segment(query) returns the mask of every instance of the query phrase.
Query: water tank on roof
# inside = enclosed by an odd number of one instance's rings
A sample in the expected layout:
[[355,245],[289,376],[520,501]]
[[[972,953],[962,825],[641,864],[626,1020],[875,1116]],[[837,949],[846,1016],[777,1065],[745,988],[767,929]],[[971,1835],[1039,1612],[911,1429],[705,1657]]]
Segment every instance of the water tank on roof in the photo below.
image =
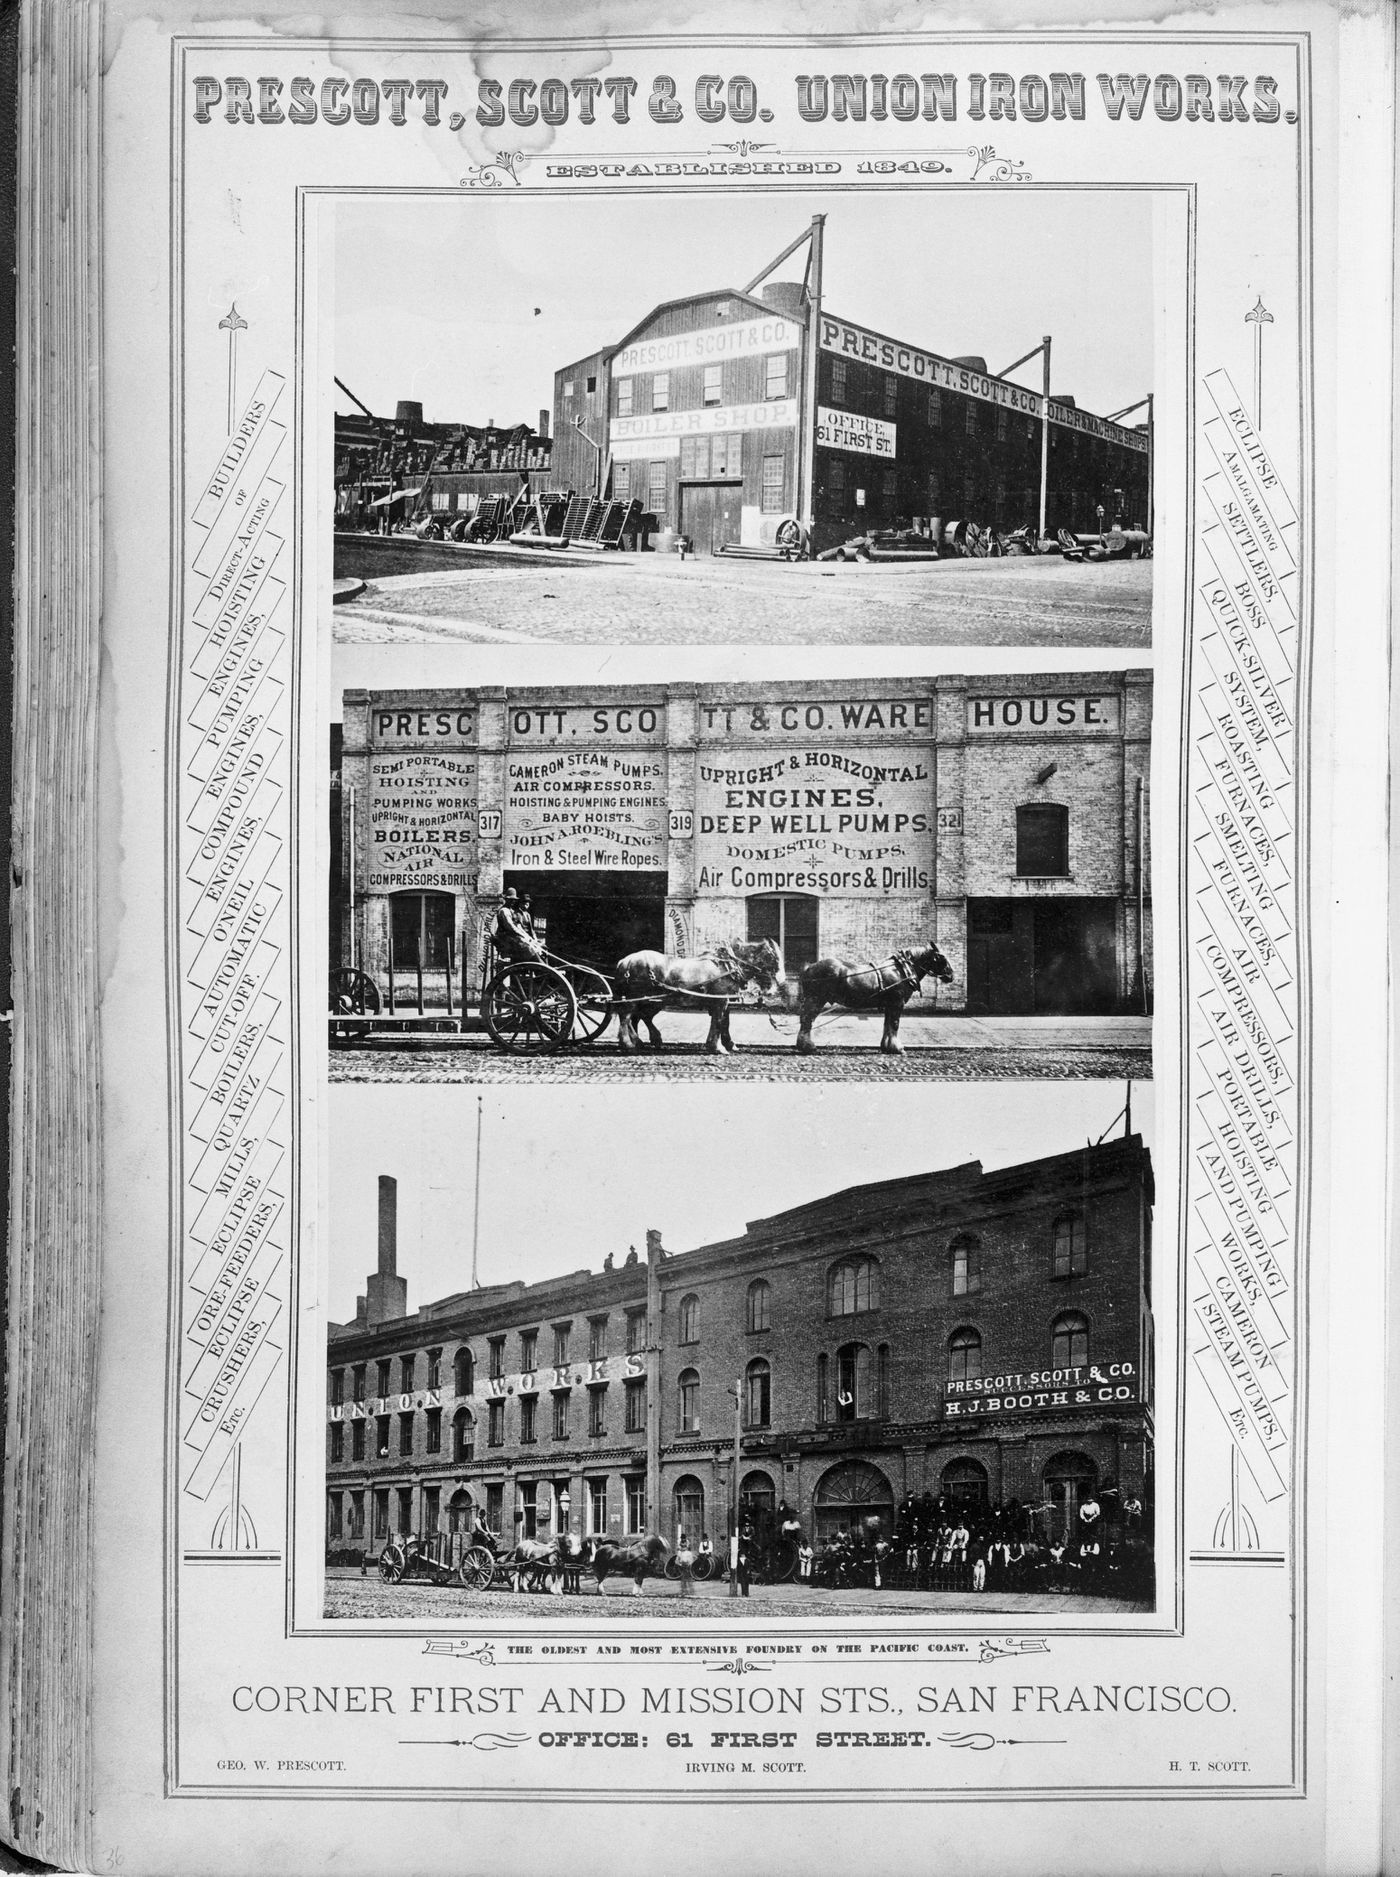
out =
[[423,405],[420,401],[401,400],[397,402],[395,422],[397,426],[421,426],[423,419]]
[[759,297],[776,311],[800,321],[805,318],[802,283],[794,281],[772,281],[762,285],[759,290]]
[[989,375],[985,358],[977,355],[957,356],[953,362],[956,364],[984,375]]

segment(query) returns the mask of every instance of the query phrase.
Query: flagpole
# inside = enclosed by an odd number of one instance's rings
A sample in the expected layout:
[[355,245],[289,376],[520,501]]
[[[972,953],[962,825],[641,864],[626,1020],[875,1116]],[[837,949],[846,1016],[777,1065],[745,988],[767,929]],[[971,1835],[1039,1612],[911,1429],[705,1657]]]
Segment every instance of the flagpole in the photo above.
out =
[[478,1261],[481,1179],[482,1133],[482,1098],[478,1095],[478,1104],[473,1233],[470,1289],[474,1290],[479,1287],[478,1276]]

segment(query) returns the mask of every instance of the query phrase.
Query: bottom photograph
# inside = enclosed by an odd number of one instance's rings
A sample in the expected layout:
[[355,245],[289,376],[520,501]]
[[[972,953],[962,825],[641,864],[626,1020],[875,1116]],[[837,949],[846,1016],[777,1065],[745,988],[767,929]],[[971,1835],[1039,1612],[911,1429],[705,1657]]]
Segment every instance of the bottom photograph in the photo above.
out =
[[615,1089],[585,1107],[569,1089],[342,1088],[332,1091],[324,1615],[346,1619],[737,1618],[1141,1612],[1155,1609],[1151,1085],[1078,1082],[908,1089]]

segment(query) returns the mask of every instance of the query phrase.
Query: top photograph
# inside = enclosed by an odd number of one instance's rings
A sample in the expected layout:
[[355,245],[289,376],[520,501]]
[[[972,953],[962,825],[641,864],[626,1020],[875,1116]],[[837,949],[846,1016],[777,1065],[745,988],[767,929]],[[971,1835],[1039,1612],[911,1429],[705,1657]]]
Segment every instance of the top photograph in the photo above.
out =
[[505,188],[454,197],[363,194],[336,203],[329,322],[334,370],[335,639],[340,643],[469,642],[1150,646],[1154,532],[1154,360],[1176,318],[1160,296],[1167,269],[1155,254],[1149,193],[988,188],[558,200]]

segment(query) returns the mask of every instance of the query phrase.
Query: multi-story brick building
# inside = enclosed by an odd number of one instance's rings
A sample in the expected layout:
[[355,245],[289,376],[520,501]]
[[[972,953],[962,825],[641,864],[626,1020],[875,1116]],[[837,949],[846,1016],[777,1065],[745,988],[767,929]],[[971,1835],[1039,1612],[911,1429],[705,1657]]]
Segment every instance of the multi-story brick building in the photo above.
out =
[[1078,409],[1072,396],[1035,393],[989,370],[982,357],[947,358],[921,345],[874,331],[827,310],[810,270],[807,282],[770,281],[751,292],[725,288],[662,303],[615,344],[555,372],[556,471],[575,487],[591,489],[600,459],[613,497],[640,500],[661,524],[688,537],[697,553],[773,546],[779,523],[794,516],[809,530],[815,553],[871,529],[967,518],[1001,531],[1039,523],[1043,474],[1046,530],[1095,530],[1116,520],[1148,526],[1151,509],[1151,434]]
[[498,496],[515,497],[525,483],[533,494],[552,484],[548,410],[540,410],[538,431],[523,423],[499,426],[489,419],[485,425],[424,420],[421,402],[402,400],[392,421],[363,412],[336,415],[334,450],[335,511],[337,528],[363,527],[386,518],[394,524],[431,518],[443,527],[474,515],[483,499]]
[[749,1225],[742,1237],[673,1254],[649,1231],[646,1257],[542,1282],[460,1293],[408,1314],[405,1281],[395,1270],[392,1180],[381,1180],[380,1258],[354,1322],[331,1326],[328,1351],[328,1545],[376,1548],[395,1533],[465,1529],[475,1511],[507,1539],[567,1528],[582,1534],[656,1529],[723,1536],[737,1487],[741,1503],[760,1520],[785,1502],[818,1538],[861,1515],[885,1518],[910,1493],[1040,1508],[1051,1524],[1071,1516],[1083,1495],[1112,1486],[1151,1503],[1153,1461],[1152,1172],[1141,1138],[1134,1136],[987,1173],[978,1162],[840,1192]]
[[387,994],[391,969],[405,992],[423,963],[429,994],[444,999],[448,972],[476,984],[487,929],[504,888],[530,892],[553,952],[605,971],[642,946],[683,954],[733,939],[775,938],[790,976],[821,954],[880,955],[933,938],[955,969],[938,1007],[997,1014],[1087,1014],[1146,1009],[1149,994],[1151,897],[1147,807],[1152,683],[1148,670],[782,683],[345,693],[335,814],[332,931],[341,964],[364,968]]

